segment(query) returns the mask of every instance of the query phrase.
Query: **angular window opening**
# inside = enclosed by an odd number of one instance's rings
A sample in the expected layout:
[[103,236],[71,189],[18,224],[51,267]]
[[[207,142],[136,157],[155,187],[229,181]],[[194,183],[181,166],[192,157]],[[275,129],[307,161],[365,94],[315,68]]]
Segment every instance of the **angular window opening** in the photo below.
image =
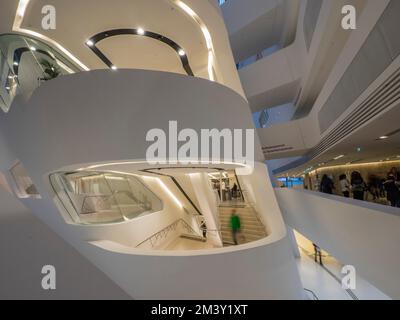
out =
[[106,172],[79,171],[81,172],[73,172],[55,173],[50,176],[51,183],[58,197],[71,218],[72,222],[80,224],[98,224],[115,223],[128,221],[153,212],[161,211],[163,207],[162,201],[137,178],[135,176]]
[[27,171],[21,162],[17,162],[10,170],[11,175],[15,183],[16,187],[16,193],[19,198],[41,198],[41,197]]

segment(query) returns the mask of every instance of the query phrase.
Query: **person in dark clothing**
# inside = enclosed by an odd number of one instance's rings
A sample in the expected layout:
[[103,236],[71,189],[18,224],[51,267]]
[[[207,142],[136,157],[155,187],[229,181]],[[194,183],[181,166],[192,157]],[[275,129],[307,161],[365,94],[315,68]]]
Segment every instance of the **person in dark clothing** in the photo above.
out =
[[399,183],[400,183],[400,172],[398,171],[396,167],[393,167],[390,171],[390,175],[391,173],[394,177],[396,182]]
[[322,179],[321,182],[320,188],[320,192],[328,194],[333,194],[334,184],[332,180],[325,174]]
[[320,247],[318,246],[314,243],[313,244],[314,250],[314,254],[315,262],[319,262],[320,265],[323,266],[322,255],[322,253]]
[[232,233],[232,237],[235,245],[238,245],[238,242],[237,235],[240,231],[241,227],[240,217],[237,215],[236,210],[233,210],[232,213],[231,217],[230,222]]
[[236,183],[234,183],[234,184],[231,191],[232,191],[232,198],[237,198],[238,187]]
[[379,195],[380,198],[384,198],[386,196],[385,193],[384,182],[387,180],[379,178],[381,179],[378,179],[378,183]]
[[391,172],[388,175],[388,177],[384,184],[385,189],[387,193],[387,199],[390,203],[392,207],[400,207],[400,193],[399,184],[391,170]]
[[364,201],[364,194],[366,187],[365,183],[360,173],[356,171],[354,171],[351,175],[351,184],[353,193],[353,197],[354,199]]
[[369,176],[368,183],[368,188],[369,194],[370,192],[373,197],[373,201],[378,200],[380,195],[379,188],[379,178],[373,174]]

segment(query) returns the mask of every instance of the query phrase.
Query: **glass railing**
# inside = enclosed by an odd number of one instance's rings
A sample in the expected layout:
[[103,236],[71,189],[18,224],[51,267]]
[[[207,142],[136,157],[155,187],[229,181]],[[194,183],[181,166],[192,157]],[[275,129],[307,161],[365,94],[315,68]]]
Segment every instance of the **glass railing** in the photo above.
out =
[[65,172],[52,174],[50,179],[53,187],[59,199],[68,213],[73,223],[80,224],[104,224],[121,222],[131,220],[149,213],[161,211],[163,207],[162,201],[135,176],[104,172],[81,171],[77,172]]
[[15,97],[20,94],[26,97],[28,97],[43,83],[62,75],[69,74],[81,71],[81,69],[56,50],[41,41],[29,37],[16,34],[5,34],[0,36],[0,107],[4,112],[8,112]]

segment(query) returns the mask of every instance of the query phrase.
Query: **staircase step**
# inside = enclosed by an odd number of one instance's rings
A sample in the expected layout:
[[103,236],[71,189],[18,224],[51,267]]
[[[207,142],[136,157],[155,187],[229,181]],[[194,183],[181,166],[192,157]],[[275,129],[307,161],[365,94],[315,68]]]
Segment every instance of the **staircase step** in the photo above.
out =
[[[252,229],[250,228],[242,227],[241,230],[241,232],[246,233],[266,233],[265,229],[263,228]],[[223,232],[231,232],[231,228],[227,227],[222,227],[221,230]]]

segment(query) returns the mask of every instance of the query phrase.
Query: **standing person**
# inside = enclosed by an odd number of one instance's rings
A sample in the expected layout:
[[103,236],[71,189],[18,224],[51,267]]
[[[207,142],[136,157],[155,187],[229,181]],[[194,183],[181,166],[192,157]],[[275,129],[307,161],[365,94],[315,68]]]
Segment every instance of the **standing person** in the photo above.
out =
[[350,196],[350,183],[345,174],[342,174],[339,179],[340,179],[340,185],[341,191],[344,197],[349,198]]
[[375,200],[379,199],[379,186],[378,177],[372,174],[369,176],[368,183],[368,191],[372,194],[373,198],[373,201],[377,201]]
[[235,182],[232,188],[232,198],[235,198],[236,200],[237,196],[238,187],[236,183]]
[[334,184],[332,180],[332,179],[329,178],[328,175],[325,174],[322,179],[321,181],[320,188],[320,192],[328,194],[333,194]]
[[214,186],[218,193],[219,199],[221,202],[222,200],[220,186],[220,184],[218,180],[214,185]]
[[390,174],[391,174],[395,177],[395,181],[400,181],[400,171],[399,173],[396,167],[394,167],[390,170]]
[[353,197],[354,199],[364,201],[365,183],[360,173],[356,171],[354,171],[351,176],[351,185],[353,193]]
[[384,182],[384,186],[387,193],[387,199],[390,203],[392,207],[400,207],[400,191],[398,183],[396,183],[396,178],[392,171],[388,174],[387,180]]
[[237,235],[240,231],[241,227],[240,217],[237,215],[236,210],[232,210],[231,219],[230,217],[230,222],[232,233],[232,237],[235,245],[238,245]]
[[379,194],[379,198],[384,198],[385,196],[385,190],[384,185],[385,179],[379,178],[378,179],[378,184]]

